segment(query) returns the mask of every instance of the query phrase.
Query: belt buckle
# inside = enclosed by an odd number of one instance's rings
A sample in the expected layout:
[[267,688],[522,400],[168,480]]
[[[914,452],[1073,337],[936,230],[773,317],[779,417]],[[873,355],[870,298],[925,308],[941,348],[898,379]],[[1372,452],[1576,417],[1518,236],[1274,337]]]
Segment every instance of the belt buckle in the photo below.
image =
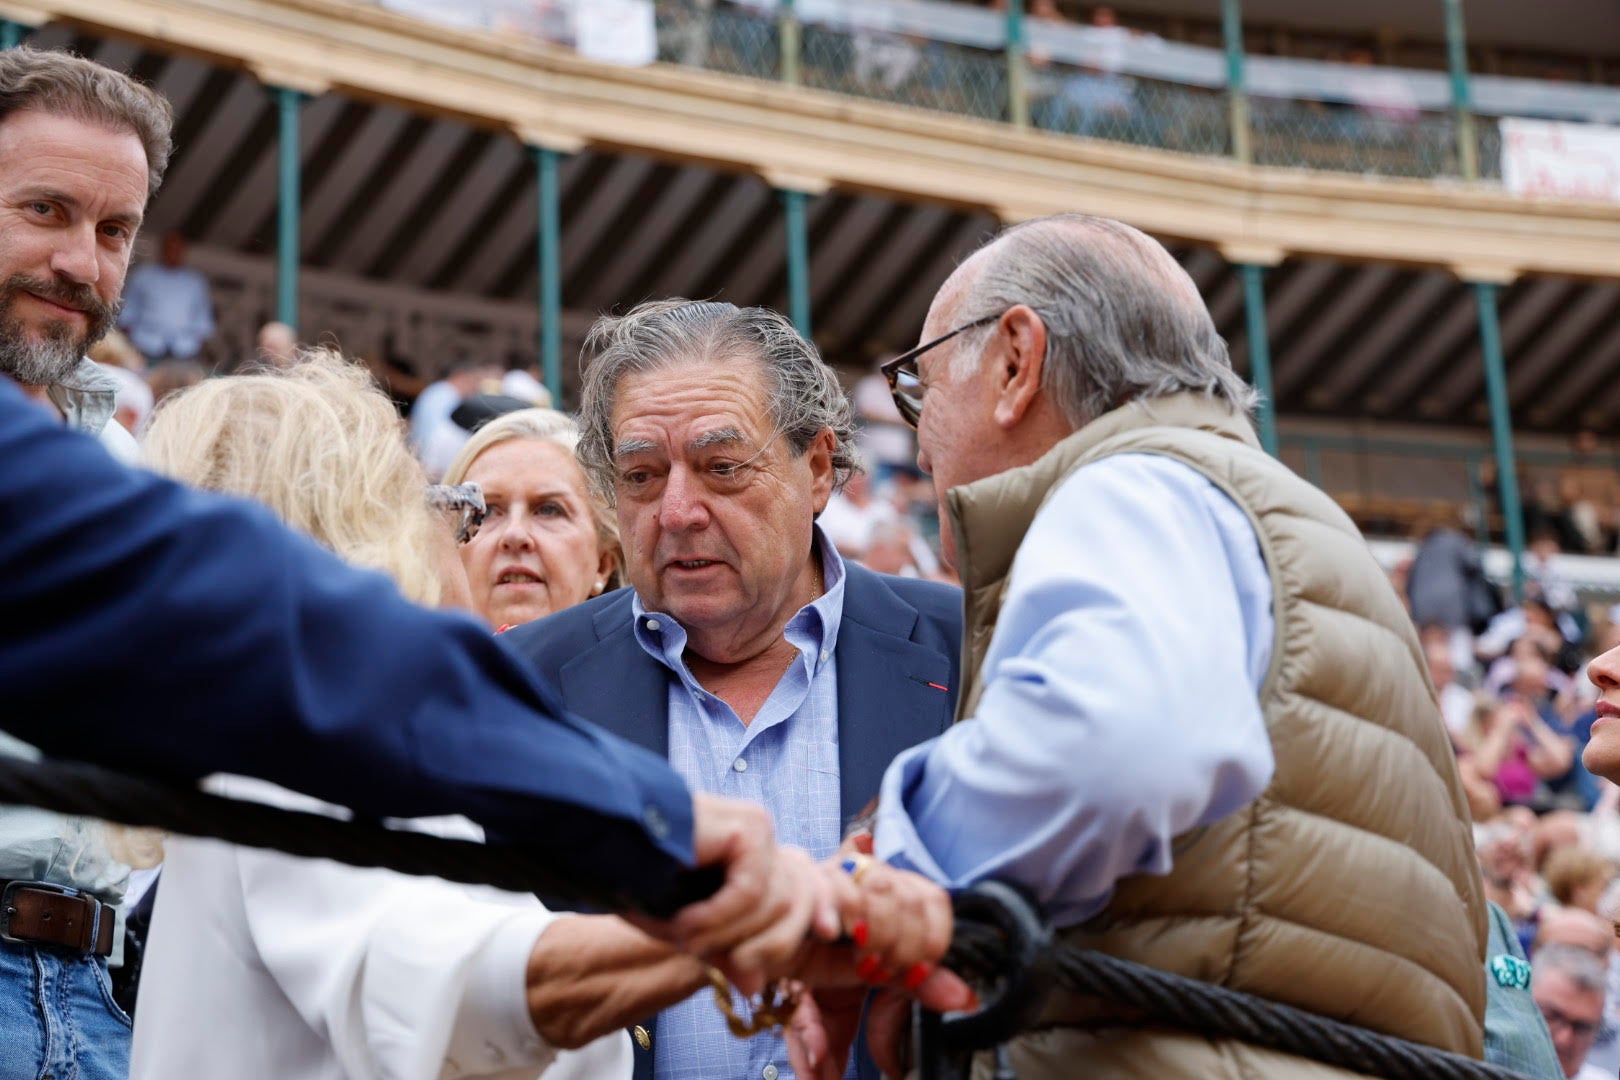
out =
[[6,883],[0,894],[0,940],[37,947],[50,944],[36,939],[19,937],[11,934],[11,920],[16,911],[13,901],[14,893],[21,888],[37,889],[75,898],[88,898],[92,900],[93,913],[90,920],[89,933],[89,947],[78,950],[87,955],[92,954],[99,939],[99,928],[103,906],[82,890],[38,880],[13,880]]

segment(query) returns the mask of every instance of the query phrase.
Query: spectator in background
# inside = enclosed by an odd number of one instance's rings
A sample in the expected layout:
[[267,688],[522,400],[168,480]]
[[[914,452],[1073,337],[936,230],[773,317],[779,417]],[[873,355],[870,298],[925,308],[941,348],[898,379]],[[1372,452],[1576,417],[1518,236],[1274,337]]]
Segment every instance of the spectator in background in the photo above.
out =
[[1582,544],[1576,550],[1588,553],[1610,552],[1614,549],[1615,508],[1620,502],[1620,476],[1613,456],[1602,452],[1597,435],[1589,430],[1581,430],[1573,437],[1573,456],[1569,463],[1559,470],[1557,482],[1558,496]]
[[1500,594],[1485,576],[1474,541],[1462,532],[1455,510],[1445,514],[1430,514],[1418,522],[1413,532],[1419,542],[1407,576],[1405,591],[1413,620],[1419,627],[1442,626],[1450,635],[1448,643],[1454,668],[1464,668],[1472,662],[1474,633],[1482,632],[1502,609]]
[[117,385],[113,418],[130,434],[138,438],[143,434],[146,422],[154,406],[154,397],[151,388],[142,376],[123,367],[105,367],[106,371],[112,375]]
[[296,361],[299,349],[296,331],[286,323],[273,321],[261,326],[256,339],[256,360],[274,367],[288,367]]
[[1559,905],[1591,913],[1595,918],[1598,902],[1614,879],[1614,869],[1606,859],[1582,847],[1564,847],[1553,851],[1548,855],[1541,872],[1550,895]]
[[154,364],[169,359],[195,359],[216,331],[210,283],[203,273],[185,265],[187,242],[179,232],[170,232],[162,238],[160,261],[139,266],[129,276],[119,323],[137,349]]
[[154,407],[159,404],[170,394],[201,382],[207,378],[207,373],[201,365],[194,361],[170,361],[151,371],[146,379],[152,392]]
[[451,422],[451,415],[464,399],[479,389],[482,383],[499,379],[503,376],[499,366],[485,361],[463,357],[455,362],[443,378],[425,387],[417,397],[410,413],[410,441],[419,457],[440,427]]
[[444,474],[446,484],[478,483],[483,491],[486,509],[482,526],[460,549],[475,610],[490,626],[502,629],[531,621],[620,586],[623,561],[616,520],[603,502],[592,493],[576,456],[580,429],[570,417],[550,409],[522,409],[491,421],[471,437]]
[[1603,1022],[1607,975],[1606,965],[1584,949],[1566,945],[1550,945],[1534,954],[1532,995],[1548,1024],[1561,1067],[1567,1080],[1614,1080],[1604,1072],[1584,1069],[1585,1060]]
[[556,408],[551,392],[538,377],[538,366],[519,361],[509,365],[500,381],[500,393],[525,401],[528,405],[544,409]]
[[860,561],[868,568],[878,573],[910,577],[932,576],[930,572],[920,565],[917,556],[918,550],[929,551],[910,525],[901,518],[877,524],[869,533],[866,551]]
[[1544,524],[1531,533],[1523,563],[1524,571],[1528,580],[1534,583],[1548,606],[1558,612],[1575,612],[1578,607],[1578,598],[1572,586],[1558,573],[1555,560],[1562,550],[1557,529]]
[[1614,943],[1615,931],[1613,924],[1590,911],[1581,907],[1572,906],[1546,909],[1541,915],[1535,939],[1536,952],[1548,946],[1568,946],[1582,949],[1596,956],[1607,964]]
[[1450,646],[1445,631],[1439,628],[1438,633],[1424,634],[1425,653],[1431,678],[1438,692],[1440,708],[1448,730],[1455,738],[1465,736],[1473,714],[1475,699],[1474,692],[1460,683],[1457,679]]
[[1543,782],[1568,775],[1574,759],[1575,749],[1572,740],[1565,739],[1545,723],[1530,704],[1521,699],[1509,702],[1483,701],[1477,708],[1467,747],[1472,765],[1481,777],[1494,783],[1503,804],[1525,806],[1537,804]]
[[1347,95],[1361,117],[1372,120],[1375,128],[1387,132],[1392,127],[1400,128],[1414,123],[1420,116],[1416,95],[1403,76],[1393,70],[1378,67],[1373,52],[1365,48],[1354,48],[1346,55],[1346,62],[1356,69],[1347,78]]
[[916,451],[914,432],[905,424],[892,399],[886,378],[877,370],[890,356],[883,354],[872,370],[856,382],[850,395],[857,422],[856,445],[865,466],[872,471],[874,481],[881,486],[898,470],[909,469],[914,460]]
[[147,361],[134,347],[126,336],[116,329],[110,329],[102,339],[91,346],[87,354],[93,360],[108,367],[120,367],[139,373],[145,373],[148,369]]

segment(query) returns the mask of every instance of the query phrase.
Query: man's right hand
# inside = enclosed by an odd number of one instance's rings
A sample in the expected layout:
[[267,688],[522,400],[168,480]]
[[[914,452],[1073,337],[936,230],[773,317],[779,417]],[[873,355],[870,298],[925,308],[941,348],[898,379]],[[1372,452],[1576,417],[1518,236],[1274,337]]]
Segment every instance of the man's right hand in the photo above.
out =
[[716,960],[744,993],[758,993],[769,975],[789,969],[809,936],[832,942],[841,934],[840,906],[849,906],[852,898],[841,891],[853,888],[821,870],[808,855],[796,849],[777,847],[770,818],[764,809],[754,804],[695,793],[693,801],[695,859],[699,866],[719,866],[726,870],[724,885],[712,897],[683,909],[670,921],[633,920],[638,926],[696,956]]

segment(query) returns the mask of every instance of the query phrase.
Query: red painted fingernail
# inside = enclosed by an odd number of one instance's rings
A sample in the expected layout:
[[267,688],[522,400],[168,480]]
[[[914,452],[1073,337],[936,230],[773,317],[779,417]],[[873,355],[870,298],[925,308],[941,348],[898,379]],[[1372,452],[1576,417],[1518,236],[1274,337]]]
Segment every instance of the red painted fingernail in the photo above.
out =
[[856,946],[862,949],[866,948],[869,938],[869,927],[867,921],[861,920],[854,924],[851,930],[851,936]]
[[907,972],[902,983],[906,990],[914,992],[928,979],[932,972],[931,966],[924,963],[919,963],[912,966]]
[[856,971],[858,977],[864,982],[875,985],[885,980],[879,977],[883,972],[880,959],[875,955],[870,955],[863,958],[858,965]]

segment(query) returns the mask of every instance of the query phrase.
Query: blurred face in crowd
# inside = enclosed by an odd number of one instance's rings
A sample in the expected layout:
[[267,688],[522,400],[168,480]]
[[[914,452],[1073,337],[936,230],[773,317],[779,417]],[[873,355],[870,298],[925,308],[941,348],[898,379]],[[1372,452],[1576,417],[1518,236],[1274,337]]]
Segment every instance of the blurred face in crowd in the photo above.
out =
[[1620,783],[1620,646],[1604,652],[1588,664],[1588,677],[1598,689],[1599,695],[1595,708],[1596,718],[1591,730],[1591,737],[1581,757],[1588,771]]
[[1594,1041],[1603,1018],[1604,994],[1601,990],[1591,991],[1583,990],[1563,972],[1550,969],[1537,972],[1532,983],[1532,995],[1548,1024],[1560,1064],[1566,1077],[1574,1077],[1579,1071]]
[[757,655],[776,642],[786,621],[814,594],[821,572],[811,554],[813,520],[830,498],[834,476],[832,431],[824,429],[802,454],[775,430],[769,410],[765,371],[757,361],[734,359],[727,363],[688,362],[624,376],[616,391],[612,419],[612,446],[617,508],[628,577],[648,609],[666,612],[688,630],[695,652],[715,663],[735,663]]
[[113,323],[148,190],[147,160],[141,141],[134,133],[29,109],[0,120],[0,370],[28,386],[52,385],[64,378]]
[[1425,645],[1425,654],[1431,678],[1437,688],[1443,688],[1452,682],[1455,674],[1449,646],[1445,641],[1427,641]]
[[1544,693],[1548,685],[1549,664],[1538,643],[1528,636],[1518,639],[1511,648],[1511,656],[1515,665],[1514,687],[1522,694],[1532,697]]
[[602,551],[582,471],[571,451],[547,439],[515,438],[496,443],[474,458],[463,479],[481,485],[487,509],[480,529],[460,550],[474,607],[493,627],[521,624],[574,605],[601,591],[615,567],[613,554]]
[[1612,924],[1589,911],[1576,907],[1559,907],[1547,906],[1540,914],[1535,944],[1537,948],[1547,945],[1567,945],[1587,950],[1606,962],[1613,944],[1615,932]]
[[265,362],[278,366],[287,366],[294,361],[298,346],[296,334],[291,326],[280,322],[270,322],[261,327],[257,337],[257,344],[260,356]]

